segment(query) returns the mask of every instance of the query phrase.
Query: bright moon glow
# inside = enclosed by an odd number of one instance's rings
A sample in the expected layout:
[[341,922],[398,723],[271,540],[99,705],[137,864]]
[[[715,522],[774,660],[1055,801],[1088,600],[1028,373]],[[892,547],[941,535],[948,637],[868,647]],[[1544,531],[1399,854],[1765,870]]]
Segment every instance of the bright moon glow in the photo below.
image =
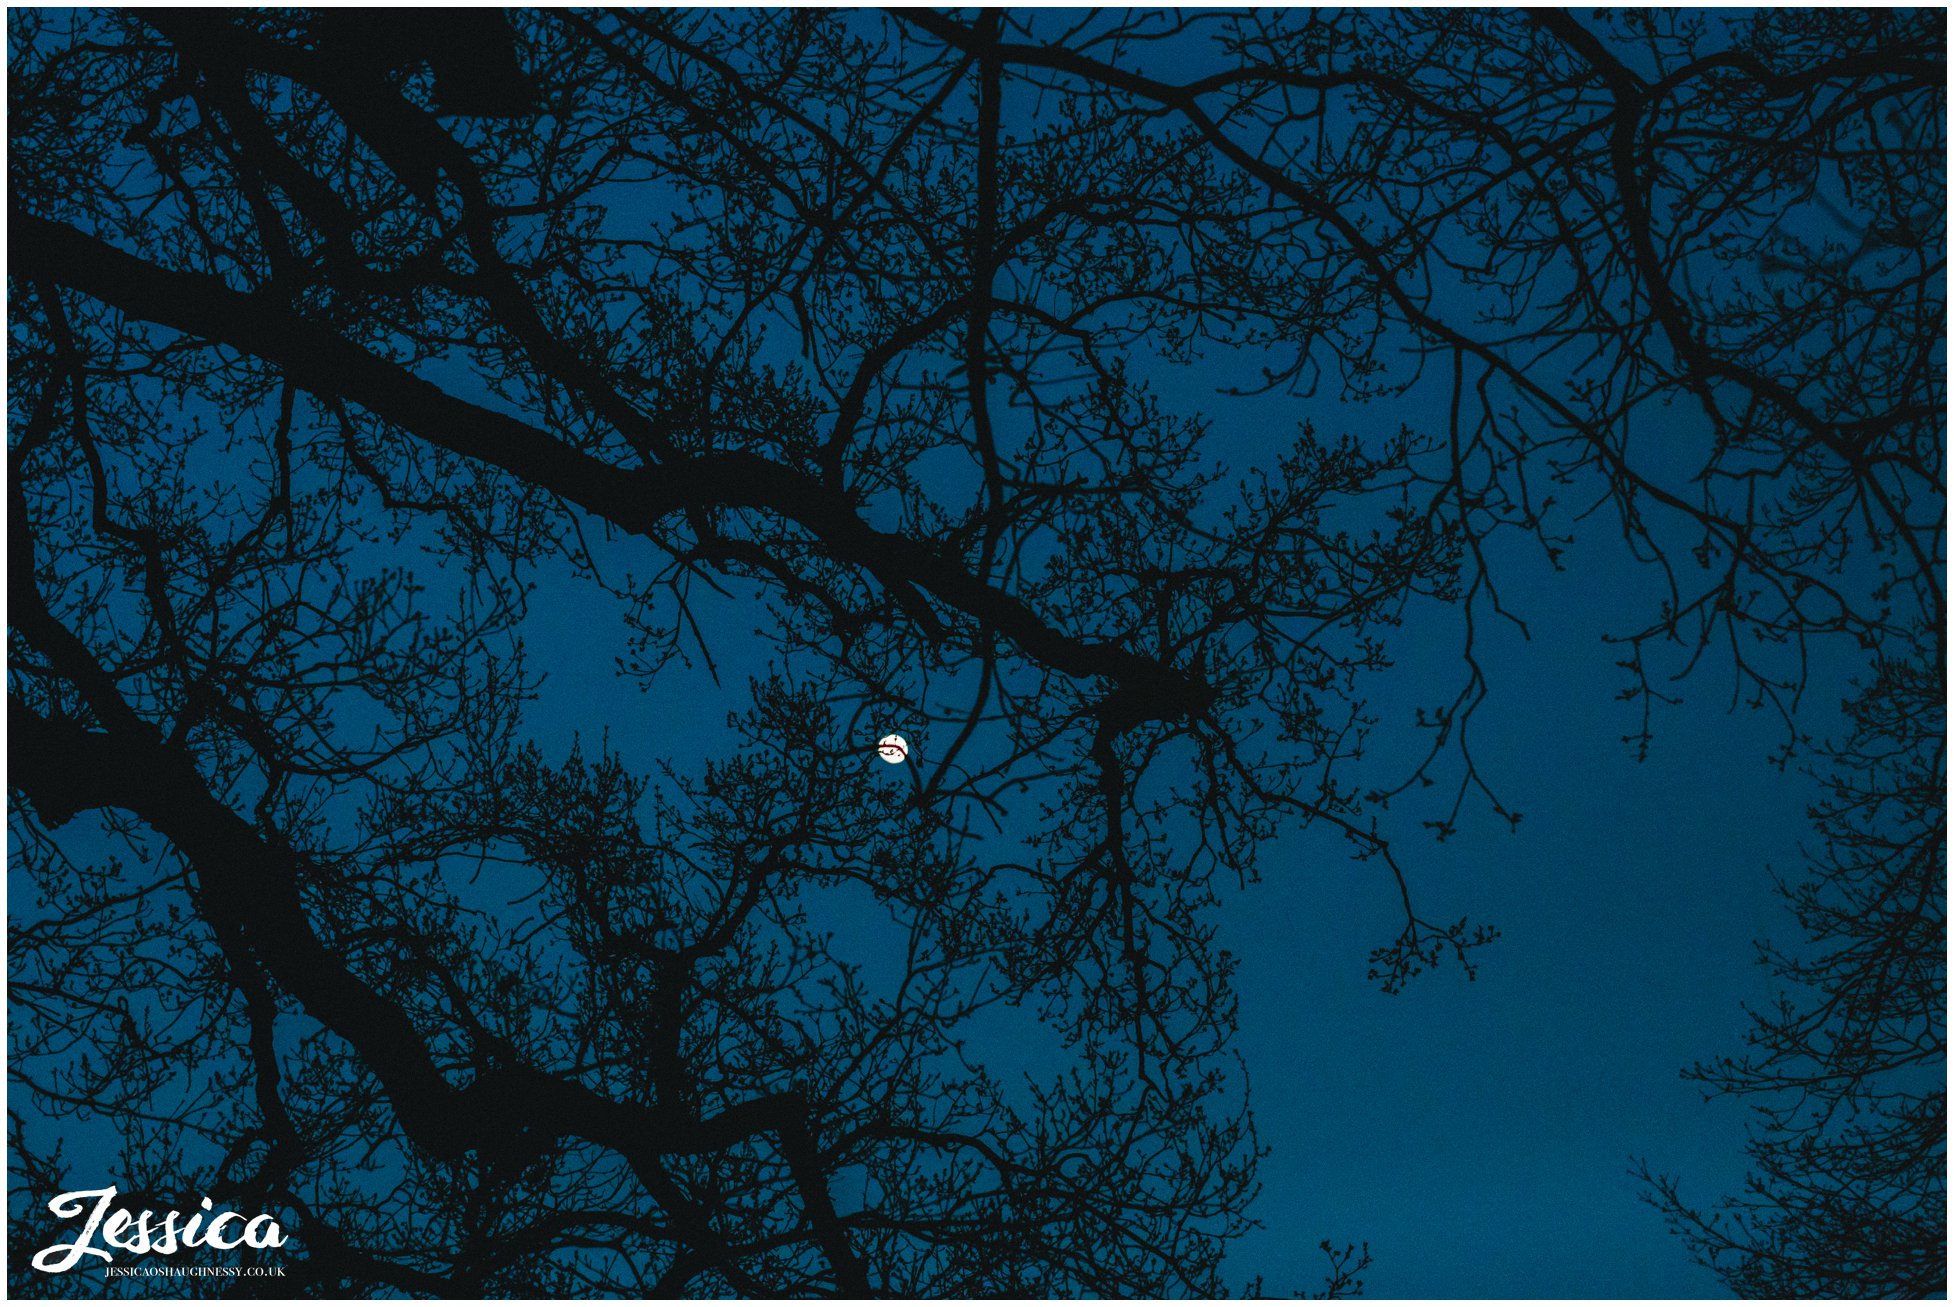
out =
[[909,747],[905,739],[899,735],[891,734],[882,738],[877,745],[877,752],[883,761],[893,765],[905,762],[909,753]]

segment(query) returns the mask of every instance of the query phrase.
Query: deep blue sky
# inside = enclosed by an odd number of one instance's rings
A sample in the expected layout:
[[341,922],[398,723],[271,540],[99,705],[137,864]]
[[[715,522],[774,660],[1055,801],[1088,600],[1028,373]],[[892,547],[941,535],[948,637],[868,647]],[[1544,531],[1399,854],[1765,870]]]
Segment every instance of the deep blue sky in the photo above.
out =
[[[1383,867],[1351,861],[1348,843],[1329,830],[1294,833],[1265,850],[1262,883],[1224,905],[1224,946],[1240,954],[1243,1036],[1264,1142],[1272,1146],[1257,1214],[1266,1226],[1236,1253],[1242,1272],[1266,1274],[1270,1291],[1311,1288],[1319,1276],[1318,1239],[1371,1242],[1367,1294],[1385,1297],[1724,1297],[1721,1281],[1689,1260],[1628,1172],[1633,1158],[1685,1178],[1685,1192],[1706,1203],[1742,1187],[1746,1106],[1705,1097],[1679,1074],[1686,1063],[1743,1050],[1744,1006],[1772,993],[1751,943],[1760,937],[1797,938],[1772,874],[1796,874],[1816,787],[1799,769],[1773,766],[1787,728],[1774,713],[1733,706],[1728,667],[1709,660],[1691,680],[1661,687],[1683,703],[1657,713],[1649,759],[1639,763],[1623,737],[1639,728],[1639,706],[1619,700],[1622,649],[1604,638],[1639,626],[1655,608],[1657,576],[1632,559],[1607,513],[1590,517],[1557,572],[1512,539],[1490,556],[1506,605],[1528,623],[1529,638],[1502,622],[1480,621],[1478,653],[1490,690],[1470,729],[1481,772],[1524,817],[1516,831],[1469,799],[1460,832],[1441,844],[1417,826],[1428,810],[1396,806],[1386,821],[1428,916],[1492,922],[1503,937],[1479,952],[1476,981],[1449,964],[1388,996],[1366,977],[1366,956],[1401,920]],[[1458,625],[1433,612],[1395,634],[1395,666],[1371,698],[1379,779],[1399,780],[1388,751],[1425,742],[1412,727],[1416,707],[1449,700],[1460,680]],[[1322,434],[1429,430],[1447,379],[1429,376],[1400,401],[1351,407],[1330,398],[1257,402],[1246,420],[1216,422],[1217,451],[1236,466],[1271,457],[1282,433],[1276,415],[1313,421]],[[1800,730],[1831,733],[1864,655],[1848,641],[1816,644]],[[1207,376],[1156,370],[1155,381],[1186,404],[1229,411]],[[1681,415],[1664,435],[1680,445],[1691,435]]]
[[[1604,634],[1647,614],[1649,578],[1597,517],[1558,575],[1525,550],[1498,557],[1506,600],[1532,623],[1530,641],[1499,625],[1483,628],[1481,654],[1492,693],[1473,727],[1481,764],[1525,819],[1515,833],[1480,810],[1444,845],[1416,830],[1421,811],[1406,810],[1395,833],[1428,915],[1494,922],[1504,937],[1481,953],[1476,983],[1449,965],[1388,997],[1366,978],[1366,954],[1396,931],[1395,902],[1380,865],[1350,861],[1347,844],[1326,831],[1291,831],[1264,852],[1261,884],[1226,897],[1221,945],[1241,958],[1242,1050],[1254,1088],[1262,1140],[1272,1148],[1255,1214],[1265,1225],[1236,1252],[1236,1279],[1262,1274],[1271,1293],[1316,1288],[1324,1271],[1318,1240],[1368,1241],[1377,1262],[1364,1278],[1373,1297],[1715,1297],[1720,1283],[1691,1264],[1627,1174],[1632,1157],[1678,1173],[1703,1200],[1739,1185],[1745,1109],[1731,1102],[1708,1103],[1677,1073],[1686,1062],[1740,1048],[1744,1004],[1769,993],[1750,940],[1791,931],[1770,876],[1796,867],[1811,783],[1767,765],[1784,727],[1768,714],[1728,709],[1728,682],[1711,671],[1684,686],[1685,705],[1660,718],[1651,758],[1638,764],[1621,738],[1637,725]],[[549,674],[527,727],[550,752],[607,734],[633,757],[668,756],[682,771],[733,747],[724,724],[769,653],[748,609],[710,604],[723,689],[675,664],[648,694],[612,673],[624,629],[591,589],[545,568],[524,633],[532,668]],[[1429,393],[1346,411],[1334,398],[1221,401],[1208,371],[1152,369],[1146,378],[1177,408],[1217,414],[1214,451],[1236,469],[1273,461],[1305,418],[1324,432],[1387,433],[1432,413]],[[1382,739],[1407,739],[1415,706],[1451,698],[1459,668],[1456,622],[1410,623],[1393,643],[1402,664],[1370,701]],[[1805,727],[1824,732],[1859,665],[1854,650],[1820,649]],[[620,573],[646,555],[615,544],[598,551]]]
[[[1653,610],[1655,576],[1629,558],[1606,513],[1587,522],[1558,575],[1527,547],[1495,551],[1503,598],[1529,622],[1530,640],[1501,623],[1482,623],[1480,653],[1491,691],[1472,728],[1479,764],[1524,819],[1517,831],[1469,804],[1461,833],[1442,845],[1417,828],[1427,810],[1405,806],[1391,829],[1428,916],[1493,922],[1504,937],[1481,953],[1476,982],[1450,964],[1387,996],[1366,975],[1368,950],[1392,937],[1401,921],[1383,866],[1356,862],[1334,832],[1295,831],[1264,850],[1261,884],[1226,897],[1220,946],[1241,957],[1242,1050],[1252,1081],[1261,1140],[1272,1148],[1255,1214],[1264,1226],[1234,1253],[1235,1279],[1264,1275],[1268,1292],[1316,1289],[1325,1270],[1318,1240],[1370,1241],[1369,1295],[1387,1297],[1724,1297],[1720,1281],[1690,1261],[1628,1172],[1634,1157],[1680,1175],[1704,1202],[1741,1187],[1746,1107],[1727,1100],[1709,1103],[1679,1072],[1690,1061],[1741,1050],[1745,1004],[1770,993],[1751,941],[1796,930],[1773,887],[1772,870],[1795,871],[1813,785],[1768,763],[1785,732],[1775,716],[1730,706],[1730,681],[1715,664],[1679,688],[1684,705],[1659,715],[1651,757],[1639,764],[1621,737],[1637,729],[1639,708],[1619,701],[1621,651],[1602,638],[1640,624]],[[723,724],[768,653],[730,606],[712,647],[726,690],[674,667],[650,695],[606,681],[615,647],[587,609],[552,621],[544,604],[526,635],[535,666],[555,668],[532,726],[547,735],[645,732],[647,744],[698,739],[707,755],[732,747]],[[1449,378],[1429,377],[1397,402],[1344,406],[1328,384],[1313,398],[1229,399],[1218,388],[1253,381],[1260,360],[1233,354],[1190,368],[1143,364],[1135,371],[1175,409],[1214,416],[1209,452],[1237,472],[1272,464],[1307,420],[1321,433],[1388,437],[1404,423],[1431,434]],[[1459,624],[1439,612],[1395,634],[1396,667],[1369,705],[1380,719],[1377,779],[1397,780],[1388,750],[1423,741],[1411,725],[1416,707],[1449,700],[1459,685]],[[1817,646],[1803,729],[1825,733],[1861,662],[1856,648]],[[1209,71],[1205,50],[1156,45],[1148,70],[1181,81]],[[1031,95],[1006,87],[1005,121],[1028,137]],[[1696,434],[1679,413],[1663,437],[1685,458]]]
[[[1480,652],[1493,693],[1473,729],[1481,764],[1524,818],[1516,833],[1481,812],[1442,845],[1416,827],[1423,810],[1406,808],[1395,833],[1424,910],[1441,921],[1468,914],[1502,929],[1471,983],[1451,964],[1388,996],[1366,977],[1368,951],[1396,932],[1396,900],[1380,864],[1354,862],[1339,835],[1294,831],[1265,849],[1261,884],[1225,896],[1221,946],[1241,957],[1242,1037],[1263,1142],[1272,1148],[1255,1214],[1265,1225],[1235,1252],[1236,1279],[1264,1274],[1268,1292],[1314,1289],[1323,1277],[1319,1239],[1371,1242],[1367,1293],[1385,1297],[1723,1297],[1719,1281],[1691,1264],[1627,1171],[1636,1156],[1682,1175],[1705,1200],[1740,1185],[1745,1108],[1727,1100],[1710,1103],[1678,1073],[1688,1061],[1740,1049],[1744,1004],[1769,993],[1750,941],[1795,930],[1772,887],[1771,868],[1795,870],[1811,784],[1768,765],[1783,724],[1761,712],[1728,709],[1728,681],[1709,674],[1682,686],[1685,704],[1660,718],[1650,759],[1638,764],[1621,738],[1638,724],[1631,705],[1617,701],[1619,651],[1601,638],[1643,610],[1648,578],[1605,529],[1585,534],[1558,576],[1521,551],[1504,560],[1507,598],[1530,622],[1532,639],[1495,628]],[[546,583],[524,634],[532,666],[550,671],[529,725],[549,750],[580,736],[667,754],[681,770],[737,747],[725,723],[768,654],[746,614],[724,605],[713,650],[725,689],[674,665],[648,694],[611,674],[622,633],[599,605],[552,600]],[[1411,740],[1412,711],[1456,686],[1457,626],[1440,620],[1400,633],[1390,695],[1372,698],[1381,737]],[[1823,729],[1857,666],[1849,650],[1816,669],[1807,728]],[[1229,425],[1230,461],[1277,449],[1278,429],[1253,422]],[[1158,372],[1155,379],[1191,403],[1200,393],[1195,375]],[[1368,427],[1380,414],[1345,414]]]
[[1243,952],[1244,1040],[1260,1097],[1259,1122],[1276,1151],[1265,1171],[1264,1231],[1242,1251],[1256,1265],[1308,1264],[1314,1231],[1369,1238],[1377,1260],[1368,1287],[1381,1296],[1718,1296],[1720,1282],[1689,1263],[1627,1173],[1633,1155],[1683,1175],[1702,1198],[1737,1188],[1744,1110],[1728,1100],[1707,1104],[1677,1070],[1692,1059],[1740,1048],[1743,1002],[1764,992],[1748,941],[1790,929],[1766,868],[1794,866],[1808,789],[1765,765],[1777,736],[1761,714],[1719,712],[1707,685],[1660,732],[1649,762],[1629,760],[1611,652],[1599,642],[1606,590],[1589,571],[1538,588],[1532,643],[1509,642],[1486,666],[1494,687],[1478,739],[1526,818],[1514,835],[1482,822],[1445,845],[1407,843],[1425,893],[1501,926],[1472,984],[1453,969],[1421,977],[1403,995],[1384,996],[1363,979],[1363,943],[1388,929],[1390,906],[1369,867],[1348,862],[1333,840],[1301,836],[1231,913],[1231,944]]

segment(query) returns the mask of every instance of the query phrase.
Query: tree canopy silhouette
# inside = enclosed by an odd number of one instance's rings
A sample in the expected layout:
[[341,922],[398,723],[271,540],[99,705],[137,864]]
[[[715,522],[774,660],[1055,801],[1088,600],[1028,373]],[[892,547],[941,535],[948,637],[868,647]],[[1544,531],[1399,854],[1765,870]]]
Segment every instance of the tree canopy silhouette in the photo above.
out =
[[[1896,685],[1938,695],[1943,545],[1943,31],[1931,13],[1620,14],[1604,29],[1556,10],[1135,14],[140,10],[11,14],[10,677],[15,853],[42,905],[13,923],[14,1075],[43,1114],[112,1119],[128,1191],[213,1194],[289,1214],[301,1289],[438,1293],[1212,1295],[1249,1213],[1260,1149],[1232,1045],[1236,1011],[1212,909],[1278,833],[1314,823],[1340,833],[1403,909],[1372,970],[1389,989],[1488,940],[1490,929],[1424,908],[1391,822],[1452,834],[1469,805],[1521,821],[1472,760],[1482,624],[1507,619],[1500,567],[1523,542],[1560,564],[1578,523],[1601,516],[1661,578],[1663,598],[1621,617],[1630,742],[1645,748],[1676,677],[1710,667],[1784,717],[1790,757],[1811,641],[1857,640]],[[723,744],[634,734],[551,753],[524,724],[538,690],[524,629],[611,613],[619,672],[656,686],[688,664],[713,676],[757,624],[766,651]],[[1389,439],[1288,426],[1253,470],[1223,468],[1209,413],[1178,411],[1150,375],[1200,362],[1264,414],[1289,395],[1405,405]],[[1360,776],[1368,687],[1405,631],[1464,640],[1457,673],[1397,777]],[[1917,1020],[1939,1038],[1938,871],[1893,890],[1848,851],[1819,870],[1917,966]],[[16,1193],[62,1172],[15,1118]],[[870,768],[886,728],[917,745],[901,782]],[[1354,1289],[1365,1256],[1328,1245],[1333,1293]],[[1906,773],[1906,820],[1919,820],[1938,757]],[[1838,851],[1869,826],[1843,811],[1820,819]]]

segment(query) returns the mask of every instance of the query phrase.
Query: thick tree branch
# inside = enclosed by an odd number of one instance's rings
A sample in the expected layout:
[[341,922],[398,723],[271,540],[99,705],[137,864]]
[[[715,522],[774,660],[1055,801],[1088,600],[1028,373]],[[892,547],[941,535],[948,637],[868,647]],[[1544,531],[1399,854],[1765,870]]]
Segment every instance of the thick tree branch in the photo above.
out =
[[219,928],[237,931],[258,964],[312,1016],[352,1046],[380,1079],[401,1127],[418,1145],[445,1159],[472,1151],[491,1156],[522,1155],[562,1137],[581,1137],[617,1151],[641,1174],[657,1170],[664,1155],[717,1152],[764,1132],[779,1138],[807,1202],[809,1221],[834,1260],[840,1288],[865,1293],[865,1271],[846,1243],[820,1173],[809,1164],[807,1104],[793,1093],[753,1099],[704,1119],[609,1099],[584,1086],[519,1063],[484,1069],[464,1088],[448,1083],[410,1019],[351,972],[317,935],[301,902],[304,856],[266,840],[209,792],[186,752],[128,730],[94,731],[43,716],[10,693],[7,712],[13,780],[51,823],[97,807],[126,810],[171,839],[196,871],[203,903]]
[[266,359],[310,392],[343,398],[445,450],[501,469],[633,533],[648,536],[662,519],[689,508],[747,508],[773,512],[812,532],[836,559],[864,568],[888,585],[915,587],[1014,642],[1029,659],[1071,677],[1105,677],[1146,705],[1143,720],[1174,719],[1205,709],[1212,692],[1194,677],[1111,643],[1079,638],[1052,627],[1024,601],[974,576],[935,544],[869,527],[848,497],[807,473],[742,451],[698,455],[643,469],[623,469],[565,445],[519,419],[469,402],[306,319],[269,296],[238,292],[212,277],[162,268],[68,226],[14,210],[10,254],[15,271],[81,291],[127,314]]

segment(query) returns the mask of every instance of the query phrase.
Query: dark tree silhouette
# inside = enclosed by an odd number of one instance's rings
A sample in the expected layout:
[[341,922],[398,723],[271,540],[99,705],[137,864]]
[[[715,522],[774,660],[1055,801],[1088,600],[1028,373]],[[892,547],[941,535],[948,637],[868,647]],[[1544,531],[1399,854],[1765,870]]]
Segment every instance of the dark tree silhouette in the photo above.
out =
[[[1219,1293],[1261,1154],[1232,1050],[1231,966],[1209,911],[1280,830],[1323,824],[1379,868],[1404,924],[1373,956],[1390,989],[1491,934],[1423,911],[1383,823],[1430,785],[1443,797],[1407,817],[1449,836],[1470,799],[1519,822],[1474,764],[1468,725],[1487,689],[1475,646],[1515,540],[1565,558],[1575,523],[1603,507],[1665,587],[1652,612],[1624,609],[1624,664],[1644,746],[1672,676],[1721,659],[1742,696],[1783,712],[1791,754],[1809,642],[1853,638],[1880,657],[1880,685],[1939,695],[1943,460],[1942,28],[1927,14],[1622,15],[1608,32],[1556,11],[1091,15],[568,12],[432,15],[153,10],[11,15],[10,678],[15,860],[41,901],[13,922],[14,1076],[42,1117],[107,1119],[125,1192],[217,1195],[288,1219],[285,1292],[1155,1295]],[[739,663],[757,612],[767,651],[723,751],[616,737],[553,754],[532,739],[526,624],[613,613],[620,673],[647,680]],[[1384,442],[1291,427],[1250,475],[1220,468],[1206,415],[1175,412],[1145,376],[1212,357],[1268,397],[1328,388],[1349,401],[1440,397]],[[1360,776],[1366,689],[1403,624],[1464,638],[1459,678],[1402,776]],[[1900,920],[1856,837],[1887,817],[1843,787],[1810,919]],[[50,1292],[24,1265],[62,1163],[14,1117],[16,1290]],[[904,784],[864,770],[888,727],[918,744]],[[1353,1290],[1368,1255],[1326,1244],[1332,1293]],[[1915,821],[1936,752],[1887,795]]]
[[1783,887],[1811,953],[1763,946],[1763,961],[1789,989],[1773,1006],[1753,1013],[1752,1053],[1699,1065],[1688,1073],[1712,1092],[1755,1098],[1761,1121],[1748,1149],[1754,1165],[1747,1190],[1706,1212],[1686,1201],[1675,1178],[1640,1169],[1653,1197],[1697,1256],[1742,1296],[1776,1298],[1855,1297],[1920,1298],[1944,1295],[1947,1239],[1945,1139],[1945,824],[1944,693],[1939,677],[1915,664],[1887,661],[1847,708],[1853,731],[1833,754],[1823,802],[1812,811],[1818,840],[1807,874]]

